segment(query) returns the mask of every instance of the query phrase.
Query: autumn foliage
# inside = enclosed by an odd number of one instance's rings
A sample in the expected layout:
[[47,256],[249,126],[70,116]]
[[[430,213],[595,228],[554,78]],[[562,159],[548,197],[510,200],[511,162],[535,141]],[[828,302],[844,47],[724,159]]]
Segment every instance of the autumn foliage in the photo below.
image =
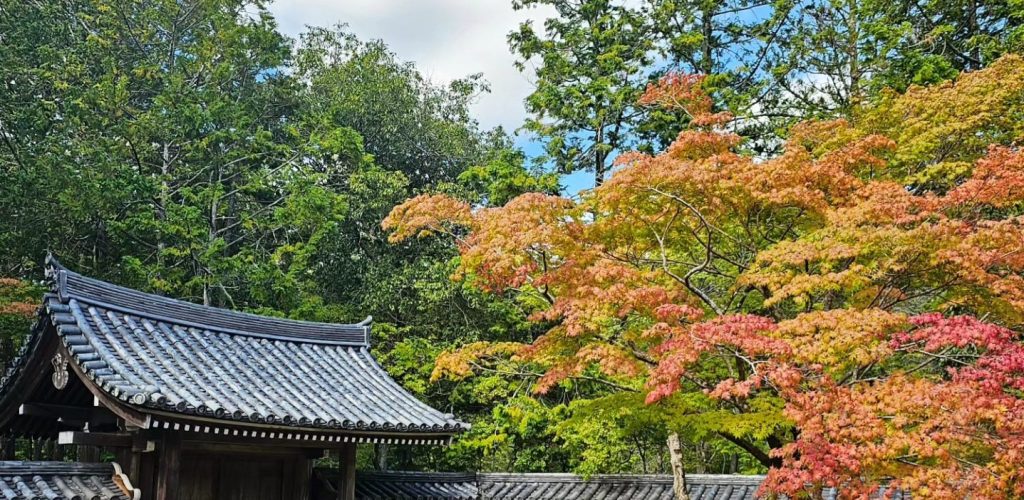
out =
[[1009,56],[951,83],[887,95],[847,120],[804,123],[794,127],[780,156],[762,160],[744,152],[741,138],[729,131],[729,115],[715,114],[697,76],[673,75],[647,90],[642,103],[686,110],[693,122],[663,154],[623,154],[611,179],[575,201],[548,195],[526,194],[499,208],[477,210],[445,196],[419,196],[396,208],[384,223],[395,241],[426,233],[447,233],[458,240],[461,252],[459,277],[491,292],[515,292],[534,307],[533,319],[552,325],[548,333],[529,344],[473,345],[440,358],[435,377],[466,377],[498,356],[542,370],[534,388],[540,393],[579,377],[598,377],[625,390],[644,391],[648,404],[659,405],[685,394],[703,394],[717,405],[708,419],[763,415],[765,406],[777,409],[778,422],[764,435],[724,419],[716,432],[771,467],[763,492],[800,497],[838,486],[846,497],[865,495],[884,485],[912,491],[916,498],[1003,498],[1024,496],[1024,346],[1019,333],[1024,321],[1024,155],[1017,145],[1024,136],[1024,59]]

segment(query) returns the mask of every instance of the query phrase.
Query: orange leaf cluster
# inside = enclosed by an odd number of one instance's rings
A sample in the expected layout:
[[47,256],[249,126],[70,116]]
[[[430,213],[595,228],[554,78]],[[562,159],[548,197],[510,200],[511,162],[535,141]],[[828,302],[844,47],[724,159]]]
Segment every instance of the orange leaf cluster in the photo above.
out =
[[430,378],[434,381],[444,378],[459,380],[473,375],[475,365],[489,359],[513,357],[522,349],[523,345],[511,342],[492,343],[488,342],[476,342],[463,346],[456,350],[443,352],[437,359]]
[[[647,403],[653,403],[665,398],[678,391],[684,378],[691,369],[695,368],[700,360],[707,355],[721,353],[720,349],[734,350],[754,358],[759,358],[774,354],[788,353],[788,346],[766,334],[777,327],[770,319],[753,315],[731,315],[717,317],[695,325],[671,327],[665,324],[657,324],[652,328],[668,330],[667,340],[653,351],[661,357],[648,382],[649,392],[647,398]],[[761,383],[756,370],[752,377],[739,381],[732,379],[725,380],[709,393],[720,398],[727,399],[734,396],[745,397]]]
[[449,232],[448,228],[458,225],[468,226],[472,219],[469,204],[443,195],[428,195],[424,194],[413,198],[396,207],[392,211],[382,222],[382,227],[392,232],[388,241],[397,242],[413,236],[424,237],[436,233],[444,233]]
[[800,437],[773,453],[783,459],[783,467],[770,471],[764,490],[794,496],[821,487],[841,487],[849,497],[874,492],[880,478],[893,478],[890,487],[906,489],[921,497],[948,498],[1005,498],[1024,494],[1024,414],[1024,401],[1015,392],[1024,387],[1024,348],[1012,331],[969,317],[946,318],[935,312],[909,319],[913,329],[890,336],[892,349],[901,353],[918,353],[926,359],[941,357],[952,360],[964,349],[981,351],[975,363],[949,369],[949,377],[938,379],[914,376],[910,371],[899,371],[886,378],[848,386],[828,377],[803,383],[812,390],[787,391],[786,413],[800,428]]
[[33,303],[23,302],[12,302],[12,303],[0,305],[0,315],[14,315],[26,318],[30,318],[34,316],[38,309],[38,305]]
[[740,138],[723,129],[727,116],[714,113],[700,76],[671,74],[647,89],[642,104],[672,107],[690,113],[692,123],[663,154],[623,154],[612,177],[577,201],[537,194],[524,195],[499,208],[473,210],[457,200],[422,195],[398,207],[385,222],[395,240],[462,226],[460,274],[485,291],[518,293],[533,308],[531,319],[552,324],[551,329],[528,346],[474,344],[441,357],[436,373],[464,376],[500,353],[540,374],[535,389],[542,393],[573,377],[598,377],[610,383],[645,388],[651,405],[684,391],[699,391],[721,406],[709,416],[743,412],[762,394],[781,401],[794,434],[774,434],[772,456],[783,464],[771,470],[764,491],[798,496],[836,485],[852,496],[874,491],[881,484],[912,490],[916,497],[1006,498],[1024,495],[1024,348],[1017,330],[1024,322],[1024,155],[1015,145],[1024,133],[1024,59],[1009,55],[982,71],[963,75],[957,82],[890,95],[848,121],[810,122],[794,127],[781,156],[762,160],[739,152]]
[[1024,189],[1024,153],[1004,146],[992,146],[989,150],[987,156],[978,161],[973,171],[971,178],[951,191],[947,197],[947,204],[968,204],[973,205],[984,204],[999,208],[1019,203]]

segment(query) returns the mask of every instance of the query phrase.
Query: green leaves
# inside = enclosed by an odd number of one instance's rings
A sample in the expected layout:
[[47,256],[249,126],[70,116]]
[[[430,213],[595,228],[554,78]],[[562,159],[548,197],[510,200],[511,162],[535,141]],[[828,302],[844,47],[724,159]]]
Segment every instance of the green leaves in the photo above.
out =
[[530,192],[538,192],[550,194],[557,194],[560,188],[557,175],[552,173],[533,172],[526,169],[523,164],[525,159],[522,153],[509,149],[504,149],[496,152],[494,156],[482,165],[470,167],[458,176],[458,181],[472,193],[480,193],[478,202],[491,206],[501,206],[517,196]]
[[488,89],[480,74],[457,80],[446,86],[434,85],[421,75],[411,63],[403,62],[381,41],[362,42],[340,25],[333,28],[312,28],[301,36],[296,56],[295,72],[299,80],[306,83],[301,92],[304,124],[313,134],[327,134],[340,127],[348,127],[361,134],[365,149],[382,168],[402,172],[409,180],[413,188],[418,189],[454,178],[487,150],[474,118],[469,115],[468,106],[473,96]]
[[572,2],[560,0],[531,0],[513,3],[518,9],[546,5],[556,8],[560,16],[545,20],[543,37],[531,23],[526,22],[508,36],[511,49],[520,58],[518,64],[522,70],[528,61],[536,59],[536,89],[526,100],[527,109],[534,115],[524,125],[525,129],[538,135],[545,144],[547,156],[562,173],[581,169],[594,172],[597,183],[602,181],[615,153],[631,146],[634,138],[627,132],[639,124],[641,113],[637,101],[647,81],[645,70],[653,61],[653,48],[648,37],[648,27],[640,12],[607,0]]

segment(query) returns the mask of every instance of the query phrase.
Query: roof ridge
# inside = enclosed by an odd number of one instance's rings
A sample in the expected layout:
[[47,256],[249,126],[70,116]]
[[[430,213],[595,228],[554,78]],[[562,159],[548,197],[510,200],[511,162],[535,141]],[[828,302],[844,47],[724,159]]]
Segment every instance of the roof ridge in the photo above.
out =
[[293,341],[360,346],[369,346],[369,338],[372,321],[371,316],[358,323],[327,323],[270,316],[210,306],[145,292],[83,275],[67,269],[51,254],[46,257],[46,275],[53,292],[57,294],[61,302],[66,304],[73,299],[106,309],[111,309],[140,317],[229,334],[265,338],[270,340]]
[[50,461],[0,461],[0,475],[13,475],[30,473],[37,475],[59,474],[64,475],[94,475],[100,472],[111,474],[115,471],[113,464],[109,463],[93,463]]
[[[498,481],[505,479],[527,479],[539,482],[615,482],[662,481],[671,482],[674,478],[669,474],[596,474],[585,477],[574,473],[481,473],[477,474],[481,480]],[[738,484],[760,483],[767,477],[763,475],[716,474],[686,474],[687,481],[695,483]]]
[[472,472],[453,472],[449,471],[435,472],[413,471],[358,471],[357,475],[364,478],[377,478],[401,481],[416,481],[427,479],[434,481],[448,482],[462,481],[460,482],[476,481],[480,473]]
[[[369,477],[393,478],[413,480],[422,479],[444,479],[473,478],[480,480],[525,479],[540,481],[547,480],[551,482],[599,482],[604,481],[611,482],[620,481],[624,482],[647,481],[672,481],[672,476],[668,474],[596,474],[586,477],[572,472],[548,473],[484,472],[428,471],[359,471],[358,474]],[[732,484],[746,484],[759,483],[766,479],[766,475],[720,474],[686,474],[687,480],[699,483]]]
[[[636,498],[667,500],[674,498],[672,476],[667,474],[597,474],[586,479],[573,473],[477,473],[398,471],[359,471],[356,483],[357,498],[379,498],[383,491],[388,498],[440,498],[454,500],[514,499],[519,500],[535,499]],[[761,475],[687,474],[687,490],[694,500],[754,498],[765,477]],[[324,469],[317,469],[319,475]]]

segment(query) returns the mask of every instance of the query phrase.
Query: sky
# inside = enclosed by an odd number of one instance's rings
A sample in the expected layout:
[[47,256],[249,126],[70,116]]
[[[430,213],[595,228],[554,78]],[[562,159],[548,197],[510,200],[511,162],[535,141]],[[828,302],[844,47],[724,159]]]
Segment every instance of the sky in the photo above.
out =
[[[421,73],[437,84],[445,84],[454,79],[481,72],[490,84],[492,92],[480,96],[471,109],[484,128],[502,126],[511,133],[520,127],[527,115],[522,101],[533,89],[531,69],[521,74],[514,66],[515,57],[508,51],[507,34],[518,27],[520,22],[531,19],[538,25],[554,11],[547,8],[536,8],[523,11],[514,11],[509,0],[275,0],[270,8],[284,33],[296,39],[306,26],[328,26],[345,22],[351,31],[362,39],[383,39],[402,60],[414,62]],[[567,193],[573,194],[588,186],[588,174],[578,173],[562,178]],[[516,143],[532,156],[539,153],[540,147],[532,137],[518,135]]]

